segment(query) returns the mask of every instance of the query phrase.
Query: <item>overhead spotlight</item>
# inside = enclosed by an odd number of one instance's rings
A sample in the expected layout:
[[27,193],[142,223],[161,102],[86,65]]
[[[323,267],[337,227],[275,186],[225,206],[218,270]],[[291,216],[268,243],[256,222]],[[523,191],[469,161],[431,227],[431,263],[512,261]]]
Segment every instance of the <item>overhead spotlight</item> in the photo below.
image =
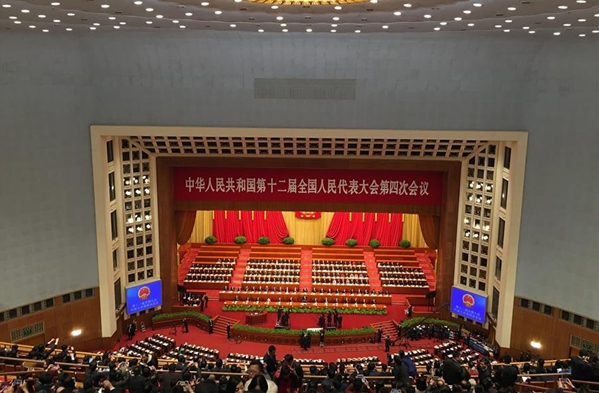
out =
[[75,329],[71,331],[71,336],[76,337],[81,335],[82,334],[82,330],[80,329]]
[[537,341],[532,340],[530,343],[531,347],[535,348],[536,349],[540,349],[541,347],[541,343]]

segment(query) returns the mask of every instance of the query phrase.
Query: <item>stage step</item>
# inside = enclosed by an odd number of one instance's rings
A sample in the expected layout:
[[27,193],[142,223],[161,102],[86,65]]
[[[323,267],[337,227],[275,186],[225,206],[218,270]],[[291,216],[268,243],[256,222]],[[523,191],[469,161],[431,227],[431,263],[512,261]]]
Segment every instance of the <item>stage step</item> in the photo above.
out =
[[312,248],[308,249],[302,249],[301,256],[300,270],[299,289],[300,291],[304,289],[308,291],[312,291]]
[[231,327],[235,325],[237,323],[239,323],[239,320],[234,319],[225,317],[219,315],[215,319],[213,329],[214,334],[216,334],[226,336],[227,334],[227,324],[231,324]]
[[230,282],[230,286],[238,288],[242,286],[244,276],[251,249],[245,248],[241,248],[236,263],[235,268],[232,273],[232,276]]
[[398,337],[398,332],[397,323],[393,320],[386,321],[373,323],[371,325],[377,332],[379,328],[382,328],[383,332],[382,336],[383,338],[382,342],[384,342],[385,337],[388,336],[393,340],[396,340]]
[[369,277],[370,289],[376,291],[382,290],[382,286],[380,278],[380,274],[377,265],[375,253],[371,251],[364,250],[363,254],[367,272]]
[[416,257],[418,261],[419,265],[422,269],[424,273],[427,280],[427,283],[429,287],[429,291],[434,291],[436,286],[436,278],[435,273],[429,259],[428,255],[425,253],[416,253]]

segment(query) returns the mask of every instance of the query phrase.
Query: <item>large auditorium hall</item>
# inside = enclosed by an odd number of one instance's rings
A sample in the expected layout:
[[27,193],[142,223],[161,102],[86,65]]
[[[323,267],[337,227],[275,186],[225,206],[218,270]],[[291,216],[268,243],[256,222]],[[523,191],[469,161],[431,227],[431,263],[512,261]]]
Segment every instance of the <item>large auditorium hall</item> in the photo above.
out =
[[[581,387],[579,380],[597,382],[587,388],[599,390],[599,6],[596,0],[368,0],[0,0],[0,379],[9,393],[33,393],[8,382],[14,379],[44,385],[43,371],[55,370],[51,364],[87,362],[79,367],[107,367],[118,358],[129,359],[130,374],[162,371],[135,369],[137,362],[162,368],[213,370],[224,392],[277,387],[290,393],[309,389],[385,393],[393,387],[409,393],[421,378],[441,390],[432,379],[440,376],[454,390],[489,391],[482,376],[490,363],[489,384],[521,391]],[[136,390],[108,372],[89,387],[88,371],[62,365],[82,388]],[[206,381],[166,387],[160,376],[153,384],[167,393],[201,392]],[[510,356],[522,373],[548,374],[535,379],[506,377]],[[452,383],[448,362],[470,372]],[[331,382],[298,378],[302,373],[329,375]],[[563,372],[575,383],[556,377]]]

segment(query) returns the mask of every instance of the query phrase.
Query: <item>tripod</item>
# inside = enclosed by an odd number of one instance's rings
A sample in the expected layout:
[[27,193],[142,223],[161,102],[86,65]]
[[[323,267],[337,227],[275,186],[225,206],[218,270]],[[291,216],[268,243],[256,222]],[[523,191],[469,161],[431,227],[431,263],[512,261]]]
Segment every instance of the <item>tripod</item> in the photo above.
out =
[[169,334],[174,334],[172,335],[177,336],[177,325],[173,325],[170,331],[169,330]]
[[402,346],[406,348],[411,348],[411,344],[410,344],[406,335],[403,335],[403,336],[399,338],[399,342],[398,346]]

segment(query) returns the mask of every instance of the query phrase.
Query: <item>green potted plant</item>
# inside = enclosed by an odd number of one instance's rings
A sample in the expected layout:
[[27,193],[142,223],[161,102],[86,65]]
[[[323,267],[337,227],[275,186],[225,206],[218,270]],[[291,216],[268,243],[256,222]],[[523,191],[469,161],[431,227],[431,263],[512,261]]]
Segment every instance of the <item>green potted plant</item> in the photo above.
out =
[[369,246],[373,248],[378,248],[380,245],[380,241],[379,241],[376,239],[371,239],[369,242]]
[[205,243],[211,245],[211,244],[215,244],[217,242],[217,238],[214,236],[207,236],[205,239]]
[[267,237],[263,236],[258,238],[258,243],[262,245],[266,245],[270,243],[270,239]]
[[355,247],[357,244],[358,243],[356,239],[350,238],[351,239],[347,239],[345,243],[348,247]]
[[335,241],[334,239],[327,237],[326,237],[320,242],[325,246],[330,246],[334,245]]
[[236,244],[244,244],[248,241],[247,240],[245,236],[236,236],[234,240]]
[[406,239],[402,239],[399,243],[399,246],[406,249],[410,247],[411,245],[410,241]]
[[286,237],[282,239],[283,244],[289,245],[293,245],[294,243],[294,238],[292,237]]

